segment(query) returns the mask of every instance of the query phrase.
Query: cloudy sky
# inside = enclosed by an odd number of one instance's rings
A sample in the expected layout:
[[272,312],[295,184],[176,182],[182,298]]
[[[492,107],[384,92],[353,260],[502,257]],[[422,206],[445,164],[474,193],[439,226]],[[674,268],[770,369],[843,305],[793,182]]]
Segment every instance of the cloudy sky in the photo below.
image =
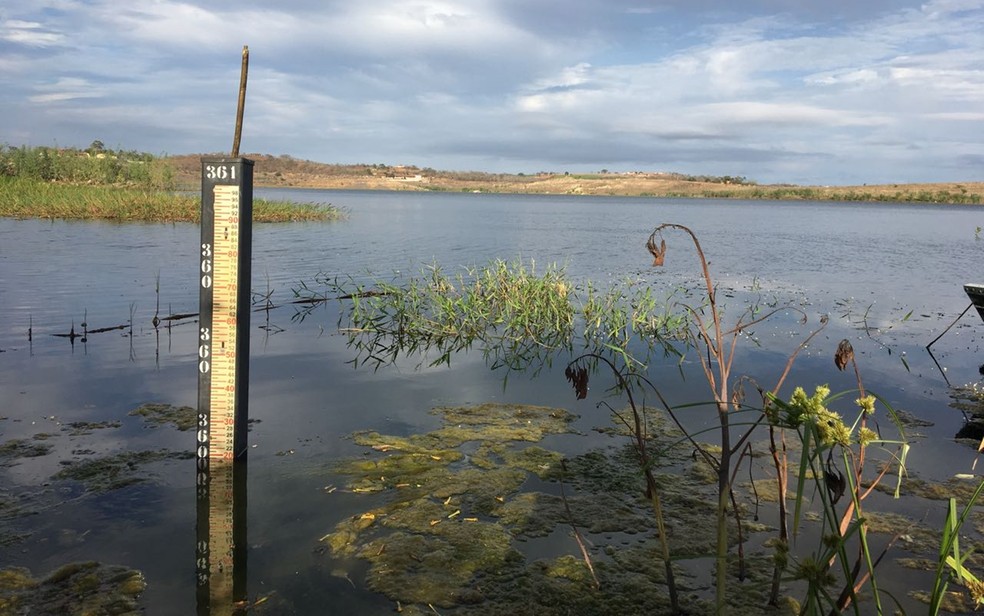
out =
[[330,162],[408,164],[444,169],[512,172],[642,170],[745,176],[763,182],[836,184],[984,180],[984,0],[376,0],[187,0],[14,0],[0,5],[0,143],[86,147],[96,138],[110,147],[170,154],[228,151],[231,147],[242,46],[250,47],[249,85],[242,150]]

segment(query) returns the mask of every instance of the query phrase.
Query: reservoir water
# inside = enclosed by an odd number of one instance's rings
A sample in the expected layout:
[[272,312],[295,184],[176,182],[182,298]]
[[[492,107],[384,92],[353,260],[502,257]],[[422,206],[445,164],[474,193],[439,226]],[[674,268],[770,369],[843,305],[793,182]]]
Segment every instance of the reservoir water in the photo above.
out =
[[[402,436],[435,430],[441,422],[430,410],[495,402],[560,407],[574,413],[577,434],[553,437],[543,443],[572,455],[613,443],[595,429],[612,423],[598,402],[605,399],[603,378],[585,400],[576,400],[563,375],[563,361],[530,375],[489,370],[480,353],[461,354],[447,367],[429,367],[413,357],[375,370],[352,367],[353,351],[339,332],[339,306],[320,306],[302,319],[290,304],[294,290],[322,275],[368,284],[376,278],[394,282],[434,265],[453,275],[498,259],[534,267],[561,266],[575,282],[603,287],[624,280],[651,286],[657,295],[700,291],[701,270],[691,243],[683,233],[664,232],[669,250],[664,268],[653,268],[644,244],[652,229],[664,222],[684,224],[697,233],[723,300],[732,316],[756,300],[766,306],[796,306],[757,328],[736,361],[736,371],[767,385],[778,377],[790,352],[827,314],[830,324],[798,358],[788,382],[808,389],[825,382],[836,392],[856,387],[854,374],[835,370],[832,357],[840,339],[851,340],[867,388],[919,421],[908,464],[911,472],[931,483],[974,472],[975,448],[953,438],[966,422],[954,399],[982,384],[984,324],[972,309],[927,354],[926,347],[970,304],[961,285],[983,281],[984,242],[974,232],[984,221],[984,208],[973,206],[644,199],[591,197],[257,189],[256,196],[331,203],[349,212],[342,222],[254,225],[252,290],[259,308],[267,297],[277,308],[253,313],[250,394],[247,591],[251,601],[270,596],[265,613],[375,614],[392,612],[395,601],[364,587],[365,564],[330,562],[318,542],[340,522],[379,504],[381,496],[334,489],[346,481],[331,470],[339,460],[367,455],[348,435],[367,430]],[[148,614],[177,615],[196,613],[194,460],[176,454],[194,450],[194,433],[129,414],[143,405],[195,406],[197,398],[196,326],[192,317],[154,328],[153,316],[197,312],[198,227],[190,224],[148,224],[4,219],[0,221],[0,443],[41,444],[32,454],[0,456],[0,567],[23,566],[40,577],[71,561],[101,561],[141,570],[148,584],[141,601]],[[696,363],[654,360],[650,372],[673,405],[708,399],[707,383],[696,377]],[[64,467],[103,457],[124,461],[115,486],[60,478]],[[546,543],[529,542],[525,551],[580,554],[573,539],[561,533]],[[907,515],[936,525],[945,502],[915,499]],[[897,573],[897,591],[904,597],[911,584],[928,586],[924,574]],[[715,423],[710,411],[687,416],[691,429]],[[147,461],[120,454],[164,450],[174,453]],[[120,326],[84,337],[59,335]]]

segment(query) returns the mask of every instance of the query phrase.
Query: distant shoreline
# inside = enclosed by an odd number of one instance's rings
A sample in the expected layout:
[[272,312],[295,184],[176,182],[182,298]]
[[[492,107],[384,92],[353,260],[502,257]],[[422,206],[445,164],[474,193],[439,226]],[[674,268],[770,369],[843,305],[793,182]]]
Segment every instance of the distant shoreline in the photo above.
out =
[[[246,154],[254,163],[254,185],[258,187],[281,188],[516,194],[621,196],[628,197],[880,202],[968,204],[984,204],[984,182],[913,183],[849,186],[805,186],[781,184],[762,185],[742,177],[694,176],[676,173],[614,173],[606,172],[579,174],[569,173],[505,174],[445,171],[407,166],[327,164],[281,156]],[[200,185],[200,155],[171,156],[166,160],[174,167],[177,184],[192,189]]]
[[411,184],[404,181],[385,178],[337,177],[301,177],[272,180],[261,175],[253,181],[256,187],[313,189],[514,194],[619,196],[625,197],[715,199],[783,200],[858,202],[888,202],[984,205],[984,182],[874,185],[836,187],[780,185],[725,185],[714,183],[630,178],[583,179],[577,176],[555,176],[535,182],[436,180]]
[[301,188],[305,189],[483,193],[530,195],[583,195],[629,197],[707,199],[746,199],[757,200],[885,202],[981,205],[984,201],[984,183],[895,184],[872,186],[848,186],[842,187],[749,185],[710,185],[698,182],[680,183],[675,182],[615,181],[556,179],[533,184],[516,184],[505,182],[433,182],[426,185],[410,185],[392,182],[334,178],[329,181],[313,178],[297,183],[256,181],[255,186],[265,188]]

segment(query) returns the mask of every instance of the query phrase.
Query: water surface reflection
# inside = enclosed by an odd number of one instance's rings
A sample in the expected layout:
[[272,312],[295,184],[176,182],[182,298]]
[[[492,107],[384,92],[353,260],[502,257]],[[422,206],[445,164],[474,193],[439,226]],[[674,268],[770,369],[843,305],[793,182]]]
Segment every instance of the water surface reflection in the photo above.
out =
[[[909,464],[925,480],[944,480],[969,471],[975,451],[952,441],[965,419],[951,407],[951,388],[923,348],[968,304],[961,285],[980,275],[981,244],[973,236],[984,210],[978,207],[739,202],[354,192],[286,191],[285,196],[348,207],[351,220],[336,224],[257,225],[254,230],[253,291],[286,305],[297,282],[324,273],[368,280],[439,263],[448,271],[498,258],[564,264],[575,279],[603,284],[630,276],[662,292],[696,288],[697,262],[685,238],[666,234],[670,249],[665,268],[653,271],[643,243],[654,226],[664,221],[685,224],[697,231],[728,304],[740,310],[749,298],[793,303],[811,317],[805,329],[793,311],[754,329],[755,343],[743,344],[736,364],[765,384],[775,380],[801,337],[825,313],[832,324],[801,356],[788,382],[808,387],[827,382],[835,392],[855,387],[853,375],[834,371],[832,354],[841,338],[852,339],[867,387],[932,426],[921,426]],[[191,318],[155,329],[153,314],[195,313],[198,228],[194,226],[0,220],[0,431],[3,439],[45,444],[46,455],[0,460],[0,494],[18,507],[0,525],[0,560],[43,574],[73,560],[94,560],[123,564],[147,575],[145,603],[152,614],[193,614],[196,510],[194,460],[171,457],[135,462],[137,481],[120,488],[52,479],[66,464],[128,452],[191,451],[193,433],[151,424],[128,413],[149,401],[189,407],[197,400],[196,329]],[[562,374],[562,360],[536,377],[490,373],[478,353],[454,358],[451,368],[417,368],[417,359],[373,371],[352,369],[333,306],[320,307],[302,321],[288,305],[253,317],[250,397],[248,593],[252,600],[274,592],[298,613],[314,613],[329,604],[346,613],[380,613],[393,603],[362,589],[357,563],[342,578],[316,553],[317,541],[344,519],[367,509],[361,495],[325,489],[344,481],[329,471],[334,460],[366,453],[347,436],[360,429],[401,436],[437,429],[431,408],[497,401],[562,407],[578,415],[576,436],[553,437],[543,445],[572,455],[613,442],[593,428],[611,425],[607,411],[595,407],[611,382],[599,376],[587,400],[575,400]],[[980,383],[982,323],[969,315],[933,348],[955,387]],[[650,374],[672,404],[710,398],[691,365],[670,360],[653,362]],[[89,330],[124,324],[128,327],[73,339],[54,337],[84,323]],[[920,500],[911,515],[937,521],[941,503]],[[712,413],[693,412],[684,419],[693,430],[715,423]],[[577,553],[565,534],[554,542]]]

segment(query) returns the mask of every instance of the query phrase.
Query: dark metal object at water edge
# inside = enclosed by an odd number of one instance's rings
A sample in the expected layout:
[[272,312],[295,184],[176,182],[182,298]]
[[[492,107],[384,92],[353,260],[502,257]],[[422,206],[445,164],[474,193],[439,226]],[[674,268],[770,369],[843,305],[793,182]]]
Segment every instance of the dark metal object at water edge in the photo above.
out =
[[[979,284],[969,283],[964,285],[965,292],[971,300],[971,304],[967,306],[961,314],[935,338],[925,347],[936,364],[948,385],[950,385],[945,373],[932,353],[931,347],[940,339],[969,311],[971,307],[975,307],[984,321],[984,284]],[[980,370],[984,375],[984,365]]]
[[964,289],[966,293],[970,298],[973,305],[977,310],[982,319],[984,319],[984,284],[965,284]]

